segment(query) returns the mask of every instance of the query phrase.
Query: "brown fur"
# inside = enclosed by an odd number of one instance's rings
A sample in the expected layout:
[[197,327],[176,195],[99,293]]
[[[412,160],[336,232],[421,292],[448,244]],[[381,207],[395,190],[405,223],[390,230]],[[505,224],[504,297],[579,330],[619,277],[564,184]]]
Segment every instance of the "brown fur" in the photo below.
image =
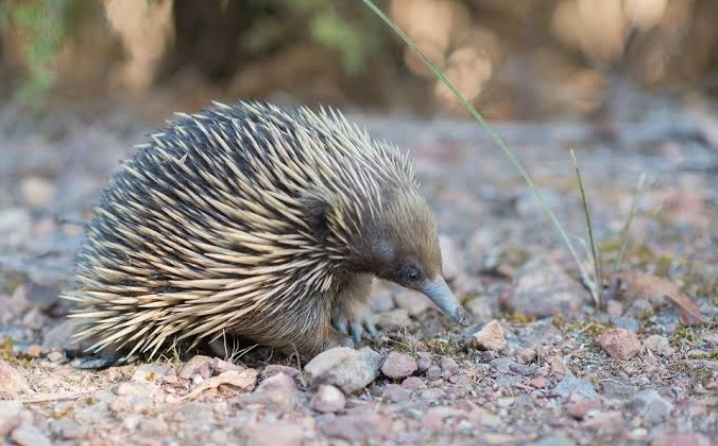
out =
[[[360,335],[363,327],[371,333],[370,290],[374,275],[415,288],[404,276],[408,263],[431,280],[441,275],[441,256],[438,245],[436,223],[415,182],[410,161],[391,146],[372,140],[334,111],[315,113],[306,109],[290,112],[265,104],[243,103],[232,106],[220,104],[197,115],[185,116],[153,135],[112,179],[90,221],[73,288],[63,296],[78,304],[74,316],[86,321],[79,338],[95,340],[94,350],[110,348],[153,356],[180,341],[215,340],[229,334],[278,349],[312,355],[331,346],[349,343],[347,334]],[[346,334],[336,330],[342,325],[353,328]]]

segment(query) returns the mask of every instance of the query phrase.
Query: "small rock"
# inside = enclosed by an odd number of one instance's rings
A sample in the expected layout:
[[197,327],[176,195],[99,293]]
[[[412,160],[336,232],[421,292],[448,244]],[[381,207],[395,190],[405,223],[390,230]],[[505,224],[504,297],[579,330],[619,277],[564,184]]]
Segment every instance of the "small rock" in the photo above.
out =
[[228,370],[223,372],[216,376],[213,376],[195,386],[188,394],[183,397],[185,399],[194,399],[198,397],[207,390],[214,391],[221,386],[225,386],[229,388],[234,388],[245,391],[250,391],[255,390],[258,373],[254,368],[243,368],[240,370]]
[[132,382],[141,383],[158,383],[172,370],[171,367],[165,364],[141,364],[134,373],[131,380]]
[[459,416],[464,414],[464,412],[453,408],[441,406],[437,406],[428,409],[422,418],[421,422],[422,428],[432,431],[440,431],[444,426],[446,418],[447,419]]
[[667,420],[673,408],[673,404],[664,398],[654,389],[648,389],[638,393],[625,404],[625,409],[635,415],[641,416],[644,420],[650,424],[655,424]]
[[56,190],[54,184],[46,179],[39,177],[28,177],[21,182],[21,192],[25,203],[31,206],[41,206],[47,204],[55,195]]
[[409,399],[411,395],[411,390],[402,386],[394,384],[387,384],[384,388],[382,393],[382,397],[384,400],[389,402],[398,403]]
[[41,431],[28,422],[23,422],[21,425],[14,429],[10,437],[14,442],[21,446],[51,446],[51,440]]
[[121,382],[115,386],[113,390],[115,395],[122,397],[123,396],[136,396],[145,397],[151,395],[159,387],[153,384],[149,384],[146,382],[142,383],[138,382]]
[[[377,439],[386,437],[391,430],[391,419],[374,414],[357,414],[338,417],[329,421],[322,427],[322,431],[326,436],[345,440],[354,443],[365,443],[372,439]],[[278,444],[282,443],[274,443],[271,445]]]
[[376,379],[378,375],[381,359],[380,354],[367,347],[357,350],[345,347],[338,347],[323,352],[313,358],[304,368],[304,372],[310,385],[316,388],[323,384],[332,384],[339,388],[346,394],[350,394],[360,391]]
[[528,383],[533,387],[539,389],[545,388],[548,384],[548,380],[542,377],[538,377],[533,379]]
[[327,413],[332,413],[340,411],[344,409],[346,402],[344,394],[337,388],[331,385],[324,385],[320,385],[320,386],[317,392],[311,400],[310,403],[310,407],[318,412]]
[[590,302],[590,298],[587,292],[557,264],[544,257],[538,257],[526,263],[515,274],[513,291],[500,304],[508,311],[519,313],[531,317],[543,318],[557,314],[568,315],[579,314],[584,303]]
[[156,418],[144,418],[139,422],[138,427],[138,431],[142,434],[147,437],[155,437],[166,436],[169,432],[169,427],[167,423],[163,420]]
[[566,410],[568,415],[573,418],[578,420],[582,420],[590,411],[600,409],[600,402],[597,400],[590,400],[578,399],[578,400],[569,402],[566,406]]
[[404,353],[393,351],[387,355],[381,368],[382,373],[387,377],[393,379],[401,379],[413,374],[418,369],[417,364],[413,357]]
[[407,290],[401,290],[393,297],[398,307],[407,311],[410,316],[418,316],[424,313],[431,306],[431,302],[425,297],[418,293]]
[[609,316],[614,317],[619,317],[623,314],[624,306],[620,301],[616,300],[608,300],[606,303],[606,311]]
[[624,430],[624,422],[622,413],[619,411],[611,411],[609,412],[600,412],[586,418],[581,425],[583,428],[594,431],[599,435],[616,435],[620,433]]
[[457,374],[460,370],[460,368],[454,359],[450,357],[443,357],[440,363],[442,370],[450,375]]
[[80,425],[70,419],[66,418],[62,418],[55,420],[51,421],[51,430],[54,434],[59,436],[64,439],[69,440],[78,438],[83,435],[84,429]]
[[537,374],[539,370],[539,367],[535,366],[521,364],[517,363],[509,364],[509,370],[520,375],[525,376],[533,376]]
[[605,380],[600,382],[601,393],[607,398],[624,399],[628,399],[635,393],[636,389],[634,386],[626,385],[614,380]]
[[61,351],[53,351],[49,353],[48,353],[46,357],[50,362],[55,363],[60,363],[66,360],[66,358],[65,354],[60,352]]
[[427,353],[417,353],[418,357],[416,361],[417,365],[417,371],[421,373],[425,373],[428,369],[432,364],[432,362],[429,354]]
[[449,378],[449,382],[456,385],[456,387],[468,386],[473,384],[473,381],[467,374],[463,373],[459,373],[454,375],[453,375]]
[[519,363],[524,364],[529,364],[535,360],[537,356],[536,349],[532,348],[520,347],[515,350],[514,356]]
[[711,446],[712,443],[709,437],[696,433],[683,433],[679,434],[669,434],[663,435],[655,439],[651,444],[651,446]]
[[642,347],[641,343],[634,332],[620,328],[614,328],[598,336],[597,341],[602,348],[612,357],[616,359],[625,361],[630,359],[640,352]]
[[435,365],[431,365],[426,372],[426,377],[431,381],[435,381],[442,378],[442,371],[440,367]]
[[274,446],[278,445],[295,446],[301,446],[304,438],[304,430],[301,425],[282,421],[284,422],[259,422],[246,428],[243,433],[246,437],[246,444],[254,446]]
[[442,388],[433,388],[425,390],[421,394],[421,398],[427,401],[431,402],[440,400],[445,397],[446,393]]
[[210,425],[216,423],[214,412],[211,405],[195,402],[188,402],[180,407],[177,412],[180,420],[178,420],[187,424],[192,423],[198,425]]
[[645,440],[648,436],[649,435],[649,431],[645,428],[640,427],[632,430],[627,434],[627,439],[637,441]]
[[426,385],[422,379],[418,377],[408,377],[402,382],[402,386],[408,389],[421,389],[426,388]]
[[257,391],[275,390],[280,389],[292,390],[296,390],[297,388],[295,380],[288,375],[284,373],[279,373],[265,379],[261,382],[257,388]]
[[581,396],[589,400],[596,400],[599,396],[591,382],[587,380],[576,378],[572,373],[567,372],[562,380],[553,390],[554,393],[564,398],[568,398],[569,396],[576,395]]
[[569,371],[563,361],[562,357],[559,355],[551,355],[546,358],[546,361],[550,368],[552,376],[559,380],[563,379],[564,375]]
[[27,381],[21,372],[20,372],[5,361],[0,358],[0,398],[5,399],[13,399],[19,395],[31,392],[31,389]]
[[511,368],[519,365],[512,358],[506,357],[498,357],[490,362],[490,366],[497,371],[502,374],[507,374],[511,372]]
[[23,406],[21,402],[14,400],[8,401],[4,400],[0,400],[0,419],[6,419],[15,417],[20,415]]
[[274,375],[281,373],[291,377],[296,381],[302,381],[302,376],[301,371],[293,367],[275,364],[270,364],[265,367],[260,373],[260,380],[264,380],[269,378]]
[[77,411],[74,416],[74,420],[82,426],[90,426],[99,424],[106,418],[111,416],[109,408],[107,403],[98,403],[83,408]]
[[475,348],[483,350],[500,351],[506,347],[506,341],[504,337],[503,330],[500,324],[497,320],[493,320],[484,325],[484,327],[479,331],[471,336],[471,345]]
[[203,355],[195,355],[181,366],[178,371],[178,377],[182,379],[188,379],[201,367],[206,364],[208,364],[212,361],[211,357]]
[[26,349],[24,353],[29,357],[34,358],[38,358],[42,353],[42,346],[41,346],[37,344],[33,344]]
[[508,408],[514,404],[515,400],[515,398],[511,397],[507,397],[505,398],[499,398],[496,402],[499,408]]
[[266,388],[262,390],[258,389],[254,393],[242,395],[239,400],[243,405],[260,405],[273,412],[286,413],[291,413],[303,404],[304,400],[303,396],[299,390],[295,388]]
[[638,319],[631,317],[611,317],[610,321],[616,328],[620,328],[628,330],[632,332],[637,333],[641,328],[641,323]]
[[110,405],[110,409],[117,415],[132,413],[144,413],[151,410],[153,405],[152,401],[149,397],[129,395],[127,396],[122,396],[115,399]]
[[643,346],[651,351],[655,354],[663,356],[667,356],[672,355],[675,351],[670,345],[667,338],[659,335],[651,335],[643,341]]

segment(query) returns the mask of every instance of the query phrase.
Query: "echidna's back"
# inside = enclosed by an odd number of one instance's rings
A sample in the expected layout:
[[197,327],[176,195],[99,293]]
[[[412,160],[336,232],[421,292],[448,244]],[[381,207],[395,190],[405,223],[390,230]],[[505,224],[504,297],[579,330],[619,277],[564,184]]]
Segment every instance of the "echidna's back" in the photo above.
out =
[[185,115],[151,137],[113,178],[103,193],[88,228],[87,240],[79,256],[76,290],[68,297],[100,313],[87,334],[100,336],[103,344],[127,342],[140,324],[144,340],[135,347],[154,348],[178,333],[211,334],[271,299],[281,302],[283,297],[325,292],[333,286],[330,264],[335,253],[329,253],[310,225],[313,212],[306,201],[331,195],[340,197],[348,208],[379,207],[383,195],[395,187],[415,187],[411,163],[392,147],[375,141],[333,112],[314,113],[306,109],[287,111],[269,105],[242,103],[235,106],[218,105],[195,115]]

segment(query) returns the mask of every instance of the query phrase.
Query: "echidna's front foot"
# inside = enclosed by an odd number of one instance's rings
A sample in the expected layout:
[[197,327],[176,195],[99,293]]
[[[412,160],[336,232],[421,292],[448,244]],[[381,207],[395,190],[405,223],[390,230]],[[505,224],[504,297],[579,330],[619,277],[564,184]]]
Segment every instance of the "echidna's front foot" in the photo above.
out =
[[339,293],[336,299],[332,319],[332,324],[337,331],[352,338],[355,344],[360,344],[364,332],[368,333],[375,342],[378,338],[378,333],[373,320],[373,315],[371,309],[371,294],[372,276],[367,274],[356,274],[348,279]]
[[355,344],[360,344],[364,331],[375,341],[378,339],[379,335],[374,323],[372,311],[368,306],[363,306],[359,308],[354,306],[349,308],[342,308],[343,311],[338,311],[332,321],[333,326],[340,332],[351,337]]

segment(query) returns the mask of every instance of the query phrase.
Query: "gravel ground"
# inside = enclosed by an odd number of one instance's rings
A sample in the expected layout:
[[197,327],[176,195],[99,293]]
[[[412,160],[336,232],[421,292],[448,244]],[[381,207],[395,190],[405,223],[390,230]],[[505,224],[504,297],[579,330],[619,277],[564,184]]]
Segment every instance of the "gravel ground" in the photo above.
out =
[[[229,444],[267,445],[334,444],[482,444],[583,445],[594,444],[713,445],[718,434],[718,335],[712,322],[718,314],[718,203],[718,154],[711,115],[674,109],[610,133],[579,123],[543,124],[504,124],[496,127],[531,172],[549,204],[568,229],[586,268],[592,271],[585,248],[585,218],[569,151],[576,149],[605,266],[604,307],[598,311],[580,281],[575,263],[529,189],[476,124],[446,120],[423,122],[399,117],[352,115],[352,119],[413,153],[423,188],[438,216],[447,278],[474,320],[463,332],[438,313],[424,297],[384,283],[376,283],[374,306],[383,337],[358,349],[333,349],[305,363],[260,349],[228,358],[197,355],[90,370],[62,350],[65,306],[56,299],[70,276],[72,254],[82,237],[81,224],[109,173],[155,123],[124,111],[68,110],[32,120],[9,106],[0,112],[0,436],[8,444]],[[623,229],[636,195],[638,199],[620,269],[611,269],[621,252]],[[641,176],[646,176],[642,192],[634,192]]]

